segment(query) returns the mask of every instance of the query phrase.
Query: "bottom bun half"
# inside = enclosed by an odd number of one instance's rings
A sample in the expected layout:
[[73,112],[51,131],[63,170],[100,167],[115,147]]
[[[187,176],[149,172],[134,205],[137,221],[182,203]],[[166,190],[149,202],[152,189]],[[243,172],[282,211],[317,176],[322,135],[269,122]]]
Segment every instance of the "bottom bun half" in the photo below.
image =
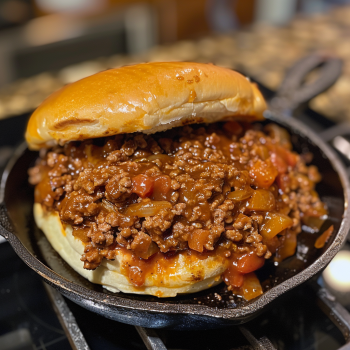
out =
[[151,270],[145,277],[145,281],[142,287],[136,287],[130,282],[127,270],[124,266],[131,266],[133,258],[131,253],[125,249],[117,250],[115,260],[109,260],[105,259],[97,269],[93,270],[87,270],[83,268],[83,263],[80,259],[84,251],[84,243],[79,239],[75,238],[72,233],[74,231],[70,225],[63,225],[57,212],[48,212],[43,210],[41,204],[35,202],[34,207],[34,215],[37,226],[43,231],[52,246],[67,263],[78,273],[93,283],[99,284],[111,292],[118,292],[133,293],[157,296],[158,297],[173,297],[178,294],[189,293],[193,293],[201,291],[221,283],[221,274],[227,269],[227,260],[220,256],[216,255],[212,255],[203,259],[193,254],[188,254],[187,252],[179,253],[175,257],[170,260],[164,259],[157,260],[152,266]]

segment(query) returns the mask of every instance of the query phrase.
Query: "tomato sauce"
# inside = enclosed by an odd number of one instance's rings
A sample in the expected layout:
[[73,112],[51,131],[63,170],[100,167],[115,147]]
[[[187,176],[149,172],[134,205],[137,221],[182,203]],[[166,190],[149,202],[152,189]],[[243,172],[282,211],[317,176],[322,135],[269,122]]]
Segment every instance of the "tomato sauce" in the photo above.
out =
[[[105,251],[118,250],[127,256],[127,262],[122,267],[122,272],[136,288],[143,288],[148,278],[156,286],[162,285],[176,270],[178,255],[185,255],[189,262],[198,261],[214,257],[218,258],[226,269],[221,277],[231,289],[238,288],[247,299],[259,295],[258,281],[254,272],[263,266],[266,259],[273,259],[278,262],[295,253],[298,234],[301,230],[301,222],[321,222],[328,212],[313,188],[320,177],[315,167],[308,168],[300,157],[291,150],[291,145],[287,132],[275,125],[252,129],[250,124],[230,121],[205,126],[201,125],[186,126],[151,135],[136,134],[128,135],[117,135],[111,138],[69,143],[63,147],[58,146],[41,157],[31,171],[31,183],[36,184],[35,201],[42,204],[46,209],[58,211],[63,222],[72,226],[74,237],[81,240],[87,247],[82,259],[85,269],[95,269],[103,259],[114,258]],[[198,273],[197,280],[205,279],[205,274]]]

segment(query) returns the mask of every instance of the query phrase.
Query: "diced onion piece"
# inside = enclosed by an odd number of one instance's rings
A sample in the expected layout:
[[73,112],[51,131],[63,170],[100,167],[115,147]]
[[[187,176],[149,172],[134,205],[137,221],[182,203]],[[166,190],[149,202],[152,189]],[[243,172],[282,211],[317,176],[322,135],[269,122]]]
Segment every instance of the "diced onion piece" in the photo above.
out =
[[114,204],[105,199],[102,199],[102,204],[103,208],[107,210],[109,212],[116,212],[116,208],[115,208]]
[[327,215],[328,213],[328,212],[325,206],[324,207],[324,203],[323,202],[321,207],[321,205],[316,208],[310,206],[306,211],[304,214],[304,216],[314,217],[318,217],[319,218]]
[[240,201],[245,200],[249,198],[253,195],[254,190],[250,187],[248,187],[245,189],[239,190],[231,192],[227,195],[227,199],[230,199],[234,201]]
[[147,158],[138,158],[131,160],[136,163],[140,163],[148,161],[147,160]]
[[270,191],[262,189],[258,189],[253,192],[252,196],[248,201],[246,206],[248,210],[257,211],[270,211],[274,209],[275,207],[275,198],[273,194]]
[[[88,234],[91,228],[88,226],[83,227],[77,226],[73,226],[73,233],[72,233],[74,237],[79,239],[80,240],[85,243],[87,243],[91,242],[91,240],[89,236],[88,238]],[[66,232],[64,229],[63,231],[62,231],[66,236]]]
[[112,203],[105,199],[103,199],[102,202],[102,207],[109,212],[113,212],[117,214],[118,226],[124,228],[129,227],[133,225],[133,220],[128,216],[126,216],[120,213],[117,207]]
[[256,276],[254,272],[252,272],[244,276],[243,284],[240,289],[243,297],[244,297],[244,299],[248,301],[257,297],[262,294],[263,294],[263,291],[259,280]]
[[172,206],[170,202],[166,201],[150,201],[146,202],[142,202],[129,205],[125,211],[124,214],[128,216],[147,217],[156,215],[160,210],[165,209],[170,209]]
[[257,152],[258,156],[263,160],[264,160],[268,159],[270,155],[269,156],[269,151],[267,147],[264,145],[260,145],[259,147],[258,145]]
[[263,161],[259,159],[259,160],[256,161],[252,167],[249,172],[250,177],[253,179],[253,184],[260,188],[268,189],[273,183],[275,179],[278,174],[277,170],[270,159]]
[[274,259],[278,262],[282,261],[286,258],[291,256],[295,254],[296,249],[297,245],[297,238],[295,233],[292,232],[291,233],[289,229],[284,236],[284,239],[281,245],[278,249],[276,253],[276,258]]
[[137,249],[134,249],[134,253],[139,257],[144,258],[142,259],[147,259],[159,251],[159,249],[156,243],[152,241],[150,244],[142,242],[141,243],[140,247],[137,247]]
[[264,240],[263,242],[267,247],[269,251],[273,254],[275,254],[276,251],[281,244],[281,243],[277,236],[276,236],[269,240]]
[[321,234],[316,240],[315,245],[314,243],[315,248],[319,249],[324,247],[324,246],[327,242],[331,236],[334,230],[334,226],[332,224],[328,229]]
[[85,144],[84,153],[86,154],[88,162],[94,164],[96,164],[98,161],[98,157],[93,157],[94,144],[87,144],[86,146]]
[[279,207],[278,212],[281,214],[287,215],[288,217],[288,215],[291,211],[291,208],[287,205]]
[[210,230],[196,229],[191,234],[188,240],[188,244],[190,249],[200,252],[203,252],[204,248],[204,245],[208,242],[208,238],[210,234]]
[[304,215],[302,218],[302,222],[307,226],[314,230],[315,231],[319,231],[319,230],[325,221],[327,217],[326,215],[325,215],[321,217],[315,217]]
[[260,233],[263,237],[265,239],[269,240],[271,239],[284,230],[291,227],[293,225],[293,221],[289,216],[279,213],[271,213],[267,212],[265,216],[263,223],[260,228]]
[[152,242],[149,247],[146,253],[141,256],[143,259],[147,259],[156,253],[159,252],[159,249],[156,243],[154,242]]
[[238,261],[237,266],[237,271],[241,273],[247,274],[256,270],[260,268],[264,265],[265,261],[266,260],[262,257],[258,257],[256,253],[253,251],[248,254],[243,255]]

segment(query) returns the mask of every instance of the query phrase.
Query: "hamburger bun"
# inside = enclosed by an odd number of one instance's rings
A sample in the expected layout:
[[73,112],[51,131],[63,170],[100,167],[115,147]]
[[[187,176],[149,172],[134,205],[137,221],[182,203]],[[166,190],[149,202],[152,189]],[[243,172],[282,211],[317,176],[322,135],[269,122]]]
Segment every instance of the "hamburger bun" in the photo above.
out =
[[175,259],[171,261],[171,265],[168,264],[164,265],[164,261],[160,261],[155,267],[157,274],[148,274],[144,284],[140,289],[131,284],[123,272],[123,267],[132,256],[124,250],[118,252],[115,260],[104,260],[101,265],[95,270],[85,270],[80,259],[84,251],[84,246],[83,242],[72,235],[73,230],[70,225],[63,225],[57,212],[45,212],[40,203],[34,203],[34,217],[37,225],[45,234],[51,245],[70,266],[82,276],[94,283],[99,284],[111,292],[120,292],[153,295],[159,297],[173,297],[178,294],[187,293],[194,293],[214,286],[222,282],[221,275],[227,267],[227,264],[222,257],[217,255],[211,256],[206,259],[200,259],[193,255],[190,256],[185,253],[178,254]]
[[30,149],[37,150],[43,147],[49,147],[58,142],[62,144],[69,141],[111,136],[116,134],[137,132],[152,133],[187,124],[198,123],[210,123],[227,119],[234,119],[248,121],[262,119],[266,104],[258,88],[245,77],[234,71],[209,64],[182,62],[170,62],[168,63],[148,63],[107,70],[88,77],[66,86],[49,96],[37,109],[30,118],[25,136]]
[[[48,97],[31,116],[25,135],[29,148],[36,150],[71,141],[112,136],[118,134],[140,132],[150,134],[183,125],[197,123],[209,123],[225,120],[253,121],[262,119],[266,104],[258,88],[245,77],[234,71],[208,64],[180,62],[148,63],[107,70],[68,85]],[[104,259],[99,267],[94,270],[84,269],[81,257],[84,252],[85,243],[73,236],[73,226],[62,222],[58,212],[54,210],[49,211],[40,203],[34,203],[34,215],[37,225],[45,234],[52,246],[69,265],[81,275],[94,283],[100,284],[110,291],[153,295],[159,297],[173,297],[180,293],[191,293],[201,291],[222,282],[221,276],[227,268],[228,260],[214,254],[204,258],[182,251],[169,263],[162,259],[153,264],[155,274],[148,274],[142,287],[134,287],[124,269],[133,255],[126,249],[117,250],[115,260]]]

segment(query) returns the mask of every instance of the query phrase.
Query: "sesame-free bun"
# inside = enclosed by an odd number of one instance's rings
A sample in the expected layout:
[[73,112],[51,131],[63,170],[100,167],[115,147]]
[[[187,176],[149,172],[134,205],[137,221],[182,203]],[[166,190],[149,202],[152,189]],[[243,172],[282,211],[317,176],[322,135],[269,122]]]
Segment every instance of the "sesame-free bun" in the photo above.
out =
[[83,264],[80,258],[84,251],[84,243],[79,239],[75,238],[72,233],[74,231],[70,225],[63,225],[57,212],[53,211],[44,211],[40,203],[34,203],[34,217],[37,225],[44,233],[52,246],[67,263],[78,273],[93,283],[100,284],[107,289],[113,292],[137,293],[138,294],[153,295],[159,297],[173,297],[179,294],[196,292],[207,289],[218,284],[222,281],[221,276],[228,266],[223,257],[214,255],[204,259],[200,259],[194,255],[188,255],[184,253],[180,253],[172,261],[172,265],[162,267],[162,262],[155,266],[155,273],[147,275],[145,282],[142,288],[138,288],[131,284],[127,276],[123,274],[123,265],[127,264],[131,257],[131,253],[121,250],[117,251],[116,259],[112,261],[104,259],[99,267],[95,270],[87,270],[83,268]]
[[32,115],[27,126],[26,139],[30,148],[35,149],[52,146],[55,142],[63,143],[69,141],[109,136],[117,134],[139,132],[152,133],[181,125],[201,122],[210,123],[227,119],[236,119],[249,121],[261,119],[266,104],[256,85],[237,72],[210,64],[182,62],[140,64],[107,70],[88,77],[66,86],[49,96],[36,110]]

